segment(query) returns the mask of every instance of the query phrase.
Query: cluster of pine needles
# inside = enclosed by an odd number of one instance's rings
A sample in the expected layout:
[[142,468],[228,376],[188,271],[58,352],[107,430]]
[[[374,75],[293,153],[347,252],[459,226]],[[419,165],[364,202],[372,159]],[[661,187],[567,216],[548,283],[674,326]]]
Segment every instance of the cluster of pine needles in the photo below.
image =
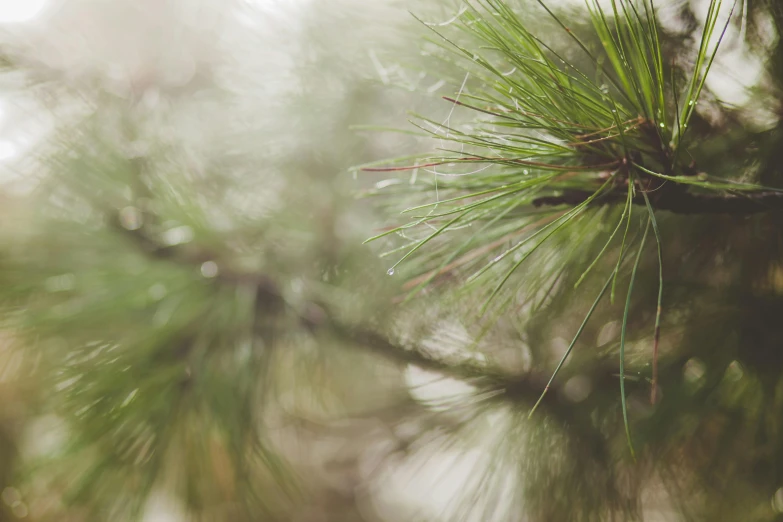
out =
[[[540,262],[566,265],[575,249],[567,243],[597,232],[590,222],[593,211],[610,206],[621,209],[617,222],[609,227],[604,246],[579,277],[576,286],[592,273],[607,252],[619,252],[602,286],[535,406],[539,404],[570,354],[597,305],[608,292],[613,302],[619,273],[630,268],[619,346],[619,384],[628,446],[633,454],[625,397],[625,346],[631,298],[638,268],[652,229],[657,246],[659,285],[652,354],[651,403],[656,401],[658,343],[664,292],[661,237],[655,215],[656,192],[687,189],[710,194],[738,194],[771,189],[695,172],[688,150],[688,130],[707,77],[735,10],[723,21],[723,1],[711,0],[695,56],[687,69],[665,61],[653,0],[612,0],[608,9],[596,0],[587,0],[593,39],[581,37],[541,0],[539,4],[561,32],[546,40],[534,32],[535,20],[527,21],[501,0],[483,0],[467,4],[449,26],[463,33],[463,37],[453,36],[441,27],[425,23],[446,58],[462,65],[467,74],[456,95],[444,98],[455,109],[471,110],[477,117],[471,124],[458,126],[417,115],[410,122],[439,144],[435,154],[400,158],[357,167],[366,172],[410,175],[409,181],[401,177],[379,183],[374,193],[389,197],[408,220],[399,226],[389,227],[367,241],[396,236],[404,239],[382,255],[396,257],[389,274],[406,267],[408,298],[445,279],[457,280],[460,290],[473,289],[484,294],[481,316],[493,309],[494,319],[507,311],[515,295],[525,289],[535,295],[552,281],[520,274],[520,268],[536,252]],[[550,42],[566,37],[582,52],[581,62],[569,59]],[[608,219],[618,214],[607,212],[594,219]],[[634,211],[635,204],[643,209],[641,219]],[[609,249],[619,241],[619,249]]]

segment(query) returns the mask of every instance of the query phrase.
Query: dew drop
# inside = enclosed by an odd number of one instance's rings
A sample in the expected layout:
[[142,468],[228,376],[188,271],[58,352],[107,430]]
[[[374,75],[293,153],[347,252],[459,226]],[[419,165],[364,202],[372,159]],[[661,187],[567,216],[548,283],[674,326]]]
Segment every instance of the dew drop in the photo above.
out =
[[142,225],[143,218],[140,210],[132,206],[128,206],[119,211],[119,219],[121,226],[127,230],[138,230]]
[[166,230],[162,235],[163,242],[168,246],[172,246],[189,242],[193,239],[194,233],[191,227],[184,225]]
[[203,277],[208,278],[213,278],[217,276],[219,272],[219,268],[217,264],[213,261],[206,261],[200,266],[200,271]]
[[387,270],[387,275],[391,276],[394,275],[395,271],[396,270],[392,267]]
[[665,128],[665,124],[662,122],[658,125],[662,128]]

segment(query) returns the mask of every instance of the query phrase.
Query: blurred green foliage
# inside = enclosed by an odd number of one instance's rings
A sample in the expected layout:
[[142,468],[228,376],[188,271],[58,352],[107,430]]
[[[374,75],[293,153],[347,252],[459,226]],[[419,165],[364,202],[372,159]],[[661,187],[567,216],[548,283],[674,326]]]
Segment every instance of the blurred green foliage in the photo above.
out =
[[[301,2],[94,2],[71,0],[52,5],[38,21],[4,31],[2,91],[14,124],[1,129],[19,150],[4,166],[0,295],[4,340],[0,350],[0,520],[313,520],[533,520],[776,520],[783,511],[783,447],[781,443],[781,231],[779,194],[781,10],[776,2],[589,2],[590,12],[565,2]],[[652,353],[659,315],[661,344]]]

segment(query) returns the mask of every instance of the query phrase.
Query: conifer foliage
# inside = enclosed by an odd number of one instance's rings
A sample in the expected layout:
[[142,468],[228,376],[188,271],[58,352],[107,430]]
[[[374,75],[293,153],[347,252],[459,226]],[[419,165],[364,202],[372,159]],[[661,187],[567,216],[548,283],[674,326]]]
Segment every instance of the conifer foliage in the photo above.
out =
[[[578,8],[550,0],[484,0],[412,4],[412,18],[395,2],[371,12],[362,1],[341,0],[332,8],[311,3],[300,10],[298,30],[264,22],[261,8],[233,2],[213,55],[190,62],[192,72],[144,70],[125,84],[83,68],[68,72],[30,58],[29,49],[8,47],[3,64],[7,96],[53,116],[48,129],[16,168],[27,176],[21,190],[8,190],[0,256],[0,301],[4,339],[0,377],[0,520],[149,520],[159,502],[176,507],[174,520],[306,520],[433,521],[776,520],[783,511],[783,330],[781,122],[783,93],[783,8],[773,0],[588,0]],[[254,60],[258,49],[296,40],[286,50],[289,64],[270,71]],[[758,65],[732,100],[726,86],[741,61]],[[410,126],[395,134],[372,132],[402,125],[402,106],[411,108]],[[185,17],[187,1],[168,6]]]

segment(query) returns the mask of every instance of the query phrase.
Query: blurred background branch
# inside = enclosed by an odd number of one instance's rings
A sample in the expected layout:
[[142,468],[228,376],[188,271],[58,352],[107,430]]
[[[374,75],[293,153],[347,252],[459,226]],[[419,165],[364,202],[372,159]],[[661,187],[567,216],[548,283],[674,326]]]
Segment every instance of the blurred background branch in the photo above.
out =
[[[651,3],[591,2],[593,19],[580,1],[519,2],[404,1],[40,0],[0,3],[0,212],[0,318],[0,521],[342,521],[776,520],[783,512],[781,326],[783,280],[780,206],[781,9],[776,2],[690,0],[654,3],[654,24],[635,28],[642,37],[655,25],[660,41],[623,49],[631,63],[623,68],[607,42],[633,42],[626,9]],[[705,77],[697,71],[708,55],[728,21],[719,52]],[[657,383],[651,383],[654,332],[660,331]],[[627,451],[624,412],[638,460]],[[705,80],[700,96],[693,95],[690,79]],[[640,63],[662,65],[642,76]]]

